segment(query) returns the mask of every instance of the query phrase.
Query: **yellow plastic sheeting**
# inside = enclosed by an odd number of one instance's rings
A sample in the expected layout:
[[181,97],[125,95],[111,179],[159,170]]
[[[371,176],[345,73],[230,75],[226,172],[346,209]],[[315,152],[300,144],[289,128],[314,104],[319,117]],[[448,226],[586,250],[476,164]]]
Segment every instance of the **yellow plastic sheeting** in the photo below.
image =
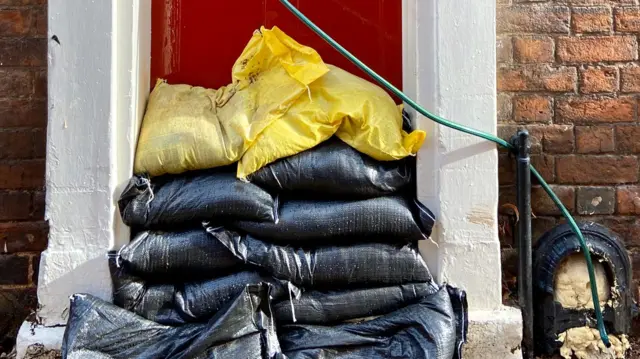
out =
[[151,94],[140,135],[135,164],[135,173],[146,172],[153,176],[228,165],[239,160],[238,177],[244,178],[269,163],[311,148],[335,135],[356,149],[379,160],[394,160],[415,154],[424,140],[425,134],[419,130],[407,135],[402,130],[402,116],[390,96],[380,88],[369,82],[331,65],[325,65],[315,50],[301,45],[275,27],[271,31],[263,28],[255,33],[234,66],[232,72],[233,83],[216,91],[187,85],[169,85],[160,81]]

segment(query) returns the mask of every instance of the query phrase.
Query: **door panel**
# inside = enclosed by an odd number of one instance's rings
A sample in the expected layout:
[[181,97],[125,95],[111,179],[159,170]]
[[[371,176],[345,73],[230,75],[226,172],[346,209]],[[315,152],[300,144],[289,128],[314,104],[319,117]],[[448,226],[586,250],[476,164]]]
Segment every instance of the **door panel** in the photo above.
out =
[[[212,88],[217,88],[231,82],[231,67],[251,36],[252,32],[263,25],[267,27],[278,26],[300,43],[315,48],[320,54],[325,62],[336,65],[360,76],[367,76],[305,26],[283,7],[278,0],[152,0],[152,45],[151,64],[152,86],[158,77],[167,79],[171,83],[184,83]],[[395,85],[401,88],[402,82],[402,19],[401,0],[293,0],[295,5],[322,28],[355,55]]]

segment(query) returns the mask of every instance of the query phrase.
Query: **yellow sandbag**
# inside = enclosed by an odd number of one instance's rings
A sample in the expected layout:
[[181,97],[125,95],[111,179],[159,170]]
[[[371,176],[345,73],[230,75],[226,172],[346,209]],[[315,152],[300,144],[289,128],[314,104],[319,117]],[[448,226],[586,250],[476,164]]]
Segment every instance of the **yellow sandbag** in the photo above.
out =
[[271,31],[263,28],[255,33],[234,65],[232,71],[233,83],[216,91],[187,85],[169,85],[160,81],[152,92],[142,126],[136,155],[135,173],[146,172],[152,176],[227,165],[240,160],[237,177],[244,178],[269,163],[313,147],[335,134],[354,148],[379,160],[399,159],[416,153],[424,139],[424,132],[418,130],[410,134],[403,133],[401,115],[390,96],[380,88],[339,68],[324,64],[314,49],[300,45],[275,26]]
[[240,161],[237,177],[244,178],[264,166],[278,159],[293,155],[311,148],[335,135],[357,150],[381,161],[397,160],[416,153],[424,141],[426,134],[422,131],[413,131],[410,135],[402,131],[402,116],[401,111],[388,94],[378,86],[332,65],[327,65],[331,71],[310,84],[307,96],[300,96],[284,115],[265,129],[262,134],[245,153]]
[[288,111],[289,106],[301,95],[307,93],[307,85],[326,73],[328,69],[315,50],[298,44],[278,29],[256,31],[234,66],[232,71],[233,83],[216,91],[187,85],[170,85],[160,80],[151,93],[143,121],[138,142],[134,169],[136,173],[148,173],[153,176],[221,166],[236,162],[268,125]]
[[424,141],[426,134],[422,131],[415,131],[409,134],[402,131],[402,114],[390,96],[378,86],[332,65],[327,65],[330,71],[308,85],[306,96],[298,96],[297,101],[289,107],[288,111],[268,126],[242,156],[238,167],[237,178],[244,178],[266,165],[279,159],[290,156],[311,148],[335,135],[359,151],[379,160],[386,161],[400,159],[416,153]]

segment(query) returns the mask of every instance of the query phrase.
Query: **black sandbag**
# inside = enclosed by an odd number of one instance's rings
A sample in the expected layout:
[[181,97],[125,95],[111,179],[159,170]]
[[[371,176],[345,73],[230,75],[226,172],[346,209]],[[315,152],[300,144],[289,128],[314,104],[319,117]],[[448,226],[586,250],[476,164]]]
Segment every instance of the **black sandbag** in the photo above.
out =
[[290,359],[333,358],[331,359],[378,358],[438,359],[450,359],[455,357],[458,341],[456,320],[467,315],[457,315],[454,311],[447,288],[443,287],[437,292],[423,298],[418,302],[381,317],[360,323],[329,326],[294,324],[281,326],[278,331],[281,346],[286,356]]
[[426,238],[430,235],[435,220],[433,214],[425,207],[417,201],[397,196],[350,201],[331,200],[327,201],[309,200],[286,200],[279,209],[278,223],[268,222],[242,221],[235,222],[235,226],[241,230],[257,237],[285,243],[319,242],[352,240],[385,241],[405,241],[409,242]]
[[245,271],[210,280],[188,282],[181,284],[159,284],[146,281],[130,274],[122,268],[111,265],[111,272],[114,290],[114,304],[152,321],[167,325],[180,325],[185,323],[202,322],[208,320],[240,293],[248,285],[267,283],[272,286],[271,294],[274,299],[294,298],[299,296],[299,289],[284,281],[252,271]]
[[336,137],[332,137],[314,148],[272,163],[249,176],[250,181],[266,188],[277,191],[291,191],[314,192],[359,198],[368,198],[389,195],[400,190],[411,182],[412,172],[406,160],[392,161],[379,161],[359,152]]
[[151,283],[129,273],[122,267],[118,267],[114,258],[110,258],[109,265],[111,273],[113,288],[113,303],[120,307],[132,312],[154,322],[167,325],[176,325],[183,324],[187,322],[183,317],[175,304],[176,287],[172,284],[161,284]]
[[349,287],[354,286],[367,287],[431,281],[432,277],[415,244],[357,243],[346,247],[332,246],[325,246],[308,249],[272,244],[255,239],[248,235],[243,236],[235,232],[217,228],[208,228],[209,232],[226,246],[235,255],[247,263],[257,266],[273,276],[303,287]]
[[276,199],[257,185],[240,181],[235,176],[235,169],[228,168],[194,171],[178,175],[168,175],[150,178],[143,176],[134,176],[121,195],[118,204],[124,224],[138,228],[168,228],[172,229],[176,226],[186,226],[190,224],[199,224],[203,221],[249,220],[274,222],[276,218]]
[[261,285],[248,287],[236,297],[234,301],[204,324],[195,324],[173,327],[158,324],[144,319],[132,313],[87,294],[77,294],[71,297],[70,314],[63,339],[62,357],[69,359],[94,359],[98,358],[127,359],[169,358],[174,359],[203,358],[241,358],[270,359],[283,358],[275,332],[275,327],[269,306],[268,286]]
[[173,232],[145,231],[140,233],[127,245],[120,250],[118,259],[123,267],[129,272],[147,279],[162,280],[166,282],[215,278],[228,273],[241,267],[242,263],[223,245],[212,237],[201,227],[196,229]]
[[290,324],[294,322],[300,324],[325,324],[338,323],[353,319],[384,315],[416,302],[422,298],[436,292],[439,288],[432,282],[424,282],[385,287],[336,291],[323,291],[313,290],[302,293],[299,299],[281,301],[273,304],[273,312],[277,325]]

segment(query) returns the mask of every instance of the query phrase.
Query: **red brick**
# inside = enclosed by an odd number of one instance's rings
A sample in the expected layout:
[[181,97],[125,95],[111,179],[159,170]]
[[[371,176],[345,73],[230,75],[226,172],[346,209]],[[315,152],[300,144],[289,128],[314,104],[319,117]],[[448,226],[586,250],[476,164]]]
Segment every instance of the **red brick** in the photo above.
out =
[[24,256],[5,254],[0,254],[0,273],[3,273],[0,277],[0,285],[24,285],[29,283],[29,279],[30,261],[28,256]]
[[583,127],[579,125],[576,129],[576,144],[578,153],[603,153],[612,152],[615,150],[614,137],[614,132],[613,127],[601,126],[587,126]]
[[34,158],[46,158],[46,130],[42,129],[32,129],[33,137],[33,142],[34,144],[32,156]]
[[499,8],[497,14],[497,33],[560,33],[569,34],[569,24],[570,12],[568,7],[562,6],[554,6],[535,5],[531,6],[516,6]]
[[615,209],[615,189],[611,187],[579,187],[576,194],[577,198],[577,212],[584,215],[605,214],[613,214]]
[[[499,124],[497,131],[499,137],[507,141],[510,141],[511,137],[515,135],[519,129],[527,129],[531,136],[531,153],[537,154],[542,152],[542,141],[544,134],[542,130],[544,128],[541,126],[523,126],[509,125]],[[507,151],[503,149],[503,151]]]
[[498,177],[499,181],[499,185],[507,185],[515,183],[515,165],[513,157],[506,153],[500,153],[499,156]]
[[626,186],[622,187],[618,187],[616,193],[617,211],[619,214],[636,215],[640,214],[640,186]]
[[556,170],[557,182],[567,184],[615,184],[632,183],[638,181],[638,159],[634,156],[562,156],[556,157]]
[[[514,157],[506,153],[501,153],[499,156],[498,176],[500,185],[511,185],[515,184],[516,166]],[[531,156],[531,164],[543,178],[547,183],[553,183],[555,179],[554,157],[549,155],[535,154]],[[531,180],[533,184],[540,184],[533,175]]]
[[634,126],[617,126],[615,131],[616,137],[617,151],[623,153],[640,153],[640,127]]
[[46,66],[47,46],[46,39],[28,38],[0,38],[0,66]]
[[546,126],[542,126],[542,131],[543,135],[542,142],[544,152],[547,153],[561,154],[573,152],[574,146],[574,137],[573,126],[567,125],[548,125]]
[[572,23],[572,30],[576,33],[588,33],[609,32],[612,28],[612,22],[611,9],[607,7],[578,7],[573,8]]
[[[531,193],[531,204],[532,210],[535,215],[561,215],[561,212],[542,187],[534,186]],[[563,186],[551,186],[552,189],[571,214],[575,211],[575,191],[573,187]]]
[[17,191],[0,191],[0,220],[5,221],[29,219],[31,210],[31,194],[27,192]]
[[[0,159],[24,159],[33,158],[36,154],[39,157],[43,157],[41,153],[35,154],[36,142],[44,141],[43,135],[44,131],[40,130],[0,130]],[[41,146],[40,143],[37,145]]]
[[35,256],[31,256],[31,269],[30,274],[31,284],[36,285],[38,284],[39,270],[40,261],[41,259],[40,255],[33,255]]
[[614,15],[615,19],[615,30],[618,32],[628,32],[635,33],[640,32],[640,8],[636,7],[620,7],[615,9]]
[[592,98],[566,98],[556,100],[556,122],[563,123],[588,124],[593,123],[626,122],[634,122],[636,117],[636,102],[634,99],[625,97],[615,98]]
[[32,25],[33,20],[33,16],[31,11],[27,9],[0,9],[0,33],[4,36],[24,36],[28,34]]
[[47,123],[47,115],[46,100],[39,100],[10,99],[6,100],[0,100],[0,128],[6,129],[16,127],[45,128]]
[[532,243],[535,244],[539,238],[541,238],[544,234],[552,229],[556,226],[557,220],[552,217],[544,217],[536,216],[536,218],[532,218]]
[[0,189],[38,189],[43,188],[45,175],[45,160],[27,160],[23,161],[6,163],[0,162]]
[[580,91],[583,93],[613,92],[617,90],[618,78],[618,71],[616,67],[591,67],[580,70],[581,83],[580,84]]
[[497,116],[498,122],[508,122],[512,120],[513,116],[513,109],[511,96],[500,92],[497,96]]
[[2,94],[6,97],[19,97],[32,94],[34,89],[33,82],[34,77],[33,73],[25,69],[4,69],[0,68],[0,86],[0,94]]
[[32,206],[31,210],[30,217],[37,220],[41,220],[44,219],[46,197],[44,192],[34,192],[32,196]]
[[[609,216],[605,217],[588,217],[588,219],[604,226],[619,236],[624,242],[627,247],[634,247],[640,245],[640,222],[636,220],[636,216]],[[578,220],[582,220],[581,218],[577,218]],[[640,267],[635,267],[636,269]]]
[[[543,178],[546,182],[551,183],[555,183],[555,158],[550,155],[543,154],[541,155],[531,155],[531,164],[538,172]],[[531,180],[533,184],[539,184],[536,178],[532,176]]]
[[521,63],[541,63],[554,62],[554,42],[552,38],[548,37],[515,37],[513,45],[513,56],[515,61]]
[[35,12],[35,24],[32,28],[32,32],[36,35],[45,36],[47,35],[47,7],[42,7]]
[[640,66],[631,66],[629,67],[625,67],[621,68],[621,92],[640,92]]
[[551,97],[535,95],[529,95],[525,96],[521,96],[515,97],[513,105],[514,111],[514,117],[516,122],[551,122],[553,115],[553,101]]
[[636,36],[591,36],[589,37],[560,37],[557,41],[557,55],[560,61],[571,63],[581,63],[611,61],[630,61],[638,59],[638,46]]
[[0,5],[10,5],[8,6],[17,5],[43,5],[47,4],[47,0],[0,0]]
[[46,70],[42,70],[35,73],[34,86],[34,95],[39,98],[46,98],[47,96],[47,74]]
[[498,37],[496,41],[497,63],[511,63],[513,58],[513,51],[512,42],[510,37]]
[[48,238],[48,226],[46,222],[41,221],[39,222],[20,222],[0,223],[0,248],[6,249],[6,253],[31,252],[40,252],[46,249]]
[[538,91],[561,92],[571,92],[575,91],[577,79],[577,72],[575,68],[571,67],[552,67],[545,65],[539,66],[507,67],[499,67],[497,76],[498,88],[499,91]]

